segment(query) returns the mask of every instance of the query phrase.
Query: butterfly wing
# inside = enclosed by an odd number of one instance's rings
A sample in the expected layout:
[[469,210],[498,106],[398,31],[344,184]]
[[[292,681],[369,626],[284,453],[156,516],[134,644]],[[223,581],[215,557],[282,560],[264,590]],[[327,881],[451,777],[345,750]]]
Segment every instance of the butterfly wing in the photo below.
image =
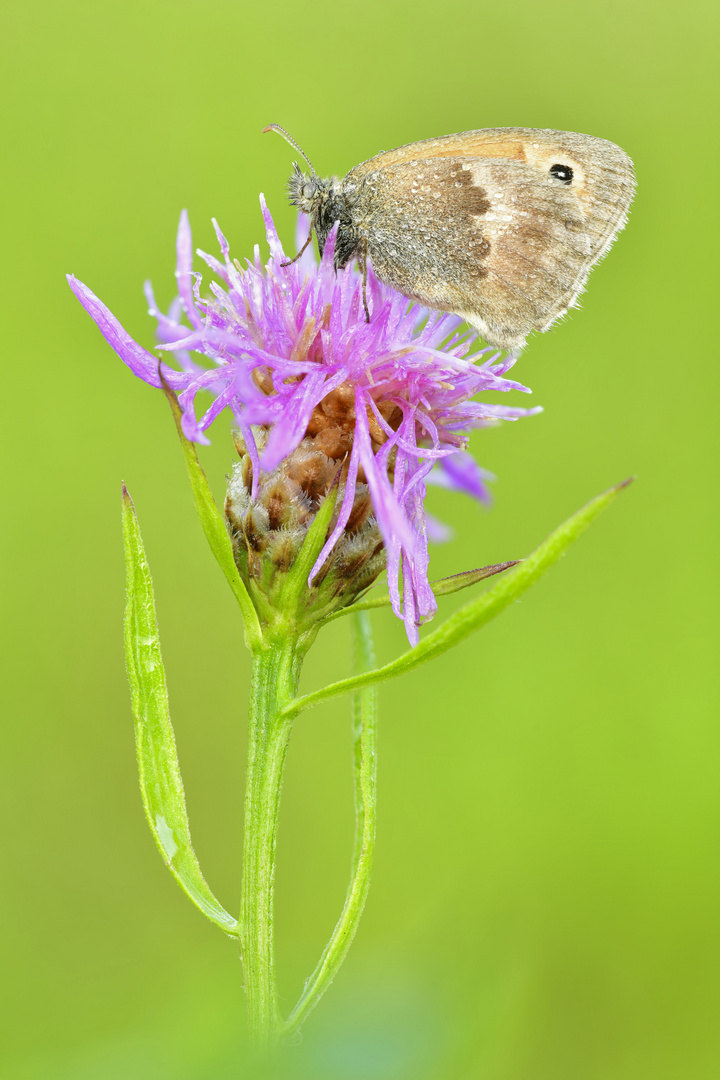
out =
[[508,348],[522,344],[530,330],[545,330],[575,302],[593,265],[603,256],[626,219],[634,188],[632,164],[626,154],[612,143],[585,135],[525,129],[493,129],[428,140],[379,155],[353,169],[342,184],[355,204],[354,216],[358,232],[367,239],[368,251],[376,275],[399,291],[431,307],[455,312],[474,325],[489,343]]

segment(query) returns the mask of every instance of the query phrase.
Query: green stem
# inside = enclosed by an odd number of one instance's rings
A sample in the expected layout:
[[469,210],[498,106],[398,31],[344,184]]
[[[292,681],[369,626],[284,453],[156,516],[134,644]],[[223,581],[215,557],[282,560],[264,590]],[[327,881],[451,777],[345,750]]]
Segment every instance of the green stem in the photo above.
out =
[[303,653],[294,637],[284,641],[267,643],[253,654],[250,695],[249,742],[245,803],[241,910],[239,921],[248,1025],[251,1037],[258,1047],[267,1047],[277,1036],[280,1019],[277,1000],[273,936],[273,898],[280,797],[284,766],[293,721],[282,710],[296,693]]
[[[285,1036],[298,1029],[334,979],[348,951],[357,930],[369,889],[375,842],[376,810],[376,750],[377,692],[373,685],[352,694],[352,706],[356,828],[350,881],[343,910],[316,968],[306,983],[302,995],[281,1030]],[[355,672],[370,670],[375,662],[369,616],[364,612],[357,612],[353,619],[353,647]]]

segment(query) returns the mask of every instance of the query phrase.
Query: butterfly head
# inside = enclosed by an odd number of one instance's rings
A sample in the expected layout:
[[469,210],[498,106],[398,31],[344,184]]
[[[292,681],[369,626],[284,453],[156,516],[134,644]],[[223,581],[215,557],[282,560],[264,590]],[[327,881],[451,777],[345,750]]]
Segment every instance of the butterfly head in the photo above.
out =
[[309,217],[317,239],[319,252],[322,257],[327,239],[334,225],[338,223],[334,260],[336,269],[343,268],[356,252],[357,238],[353,215],[353,195],[337,177],[321,178],[313,171],[305,174],[296,163],[287,185],[289,202]]
[[321,205],[328,197],[331,181],[319,178],[314,172],[304,173],[296,162],[293,167],[293,172],[289,178],[287,186],[289,201],[295,206],[313,219],[317,218]]

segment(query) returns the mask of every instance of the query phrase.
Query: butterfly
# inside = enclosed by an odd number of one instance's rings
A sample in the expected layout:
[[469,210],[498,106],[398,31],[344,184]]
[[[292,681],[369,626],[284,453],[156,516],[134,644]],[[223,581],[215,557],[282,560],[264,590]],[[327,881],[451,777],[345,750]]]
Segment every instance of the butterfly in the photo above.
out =
[[[366,283],[368,260],[377,278],[421,305],[457,314],[475,329],[488,344],[506,349],[522,347],[530,331],[544,331],[576,304],[591,268],[602,258],[625,223],[635,188],[633,165],[627,154],[612,142],[588,135],[552,130],[501,128],[471,131],[412,143],[380,154],[352,168],[344,178],[320,178],[299,146],[278,124],[262,129],[279,131],[306,160],[311,173],[303,172],[296,162],[288,183],[289,201],[311,218],[310,234],[297,259],[316,235],[321,255],[331,228],[338,223],[334,260],[337,271],[356,258]],[[370,318],[365,286],[363,290],[366,318]]]

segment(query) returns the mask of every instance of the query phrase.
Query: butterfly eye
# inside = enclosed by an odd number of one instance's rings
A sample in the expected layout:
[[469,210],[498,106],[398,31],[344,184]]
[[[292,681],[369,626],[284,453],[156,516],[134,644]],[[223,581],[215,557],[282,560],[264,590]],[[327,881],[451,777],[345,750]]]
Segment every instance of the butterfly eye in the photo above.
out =
[[549,174],[552,177],[566,184],[571,184],[573,177],[573,170],[568,166],[559,164],[555,164],[550,167]]

